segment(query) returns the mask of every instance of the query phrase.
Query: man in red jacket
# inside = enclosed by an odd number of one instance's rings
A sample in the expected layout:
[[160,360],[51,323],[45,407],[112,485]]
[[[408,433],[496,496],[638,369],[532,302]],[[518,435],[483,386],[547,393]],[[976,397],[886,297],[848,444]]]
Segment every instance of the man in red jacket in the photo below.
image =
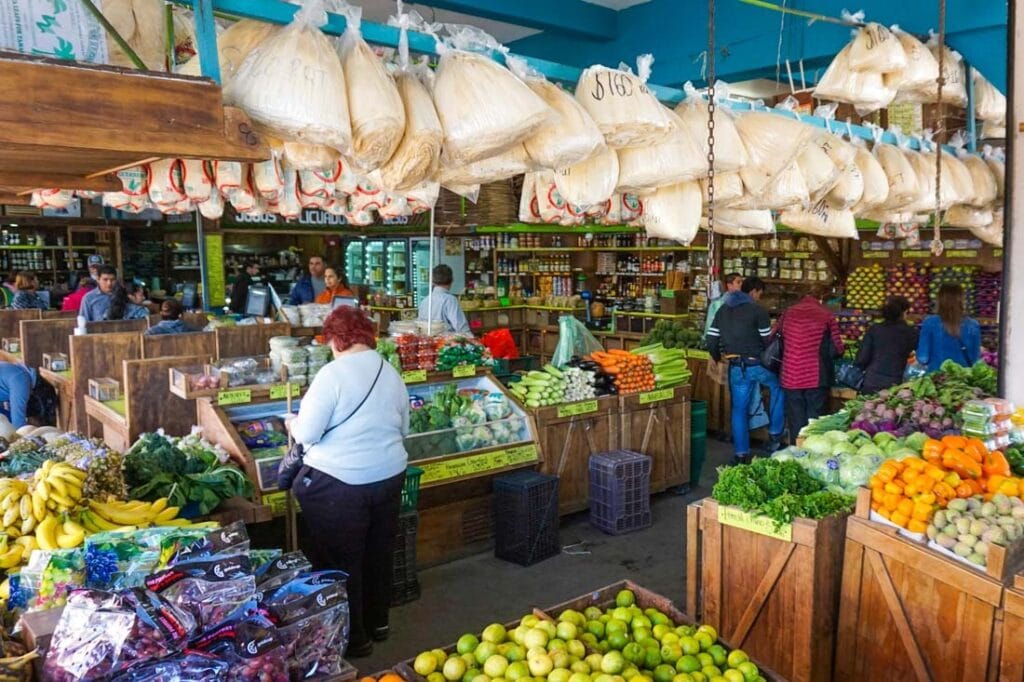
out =
[[785,394],[785,410],[791,440],[795,439],[801,430],[810,420],[821,415],[826,410],[833,378],[833,360],[842,354],[844,347],[836,321],[831,311],[821,303],[829,291],[827,287],[819,285],[783,313],[777,327],[783,338],[783,356],[780,378]]

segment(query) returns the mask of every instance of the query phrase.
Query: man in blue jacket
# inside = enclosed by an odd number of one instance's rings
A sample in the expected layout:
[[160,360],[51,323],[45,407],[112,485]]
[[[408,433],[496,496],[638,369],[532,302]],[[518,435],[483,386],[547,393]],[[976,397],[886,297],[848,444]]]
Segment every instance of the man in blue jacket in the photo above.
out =
[[319,255],[315,254],[310,256],[308,263],[309,275],[302,278],[294,285],[290,295],[290,304],[299,305],[307,303],[313,303],[318,295],[326,288],[324,277],[325,265],[323,258]]
[[35,371],[28,368],[24,365],[0,361],[0,411],[7,416],[14,427],[19,428],[27,423],[27,413],[29,400],[37,378]]

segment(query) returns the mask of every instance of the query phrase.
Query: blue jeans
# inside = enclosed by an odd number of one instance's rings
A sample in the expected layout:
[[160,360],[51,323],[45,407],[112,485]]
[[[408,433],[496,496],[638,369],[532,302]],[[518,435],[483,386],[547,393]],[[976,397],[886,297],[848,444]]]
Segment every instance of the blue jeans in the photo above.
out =
[[746,366],[731,365],[729,372],[731,399],[731,415],[732,435],[736,456],[746,456],[750,454],[750,438],[748,421],[753,401],[761,399],[761,385],[768,386],[770,393],[768,410],[769,418],[769,433],[774,438],[781,437],[785,426],[784,399],[778,376],[760,365]]

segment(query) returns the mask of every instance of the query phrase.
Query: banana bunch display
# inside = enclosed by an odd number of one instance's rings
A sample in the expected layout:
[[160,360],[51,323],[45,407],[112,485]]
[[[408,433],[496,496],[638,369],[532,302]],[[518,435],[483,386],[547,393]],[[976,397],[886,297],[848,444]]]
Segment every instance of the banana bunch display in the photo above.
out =
[[152,526],[178,526],[191,525],[190,520],[177,518],[179,507],[168,506],[168,498],[161,498],[153,502],[137,501],[120,501],[112,500],[105,502],[87,500],[87,506],[79,513],[79,518],[87,530],[92,533],[105,531],[134,529]]

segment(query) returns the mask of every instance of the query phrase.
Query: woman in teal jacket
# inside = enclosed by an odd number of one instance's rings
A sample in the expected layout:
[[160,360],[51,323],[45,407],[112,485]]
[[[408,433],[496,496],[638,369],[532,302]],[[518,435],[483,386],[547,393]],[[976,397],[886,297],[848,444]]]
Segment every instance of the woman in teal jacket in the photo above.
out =
[[940,287],[937,297],[937,314],[929,316],[923,321],[917,351],[917,361],[930,372],[938,371],[946,360],[951,360],[968,368],[979,361],[981,347],[980,326],[977,321],[964,314],[964,295],[962,287],[957,284],[947,283]]

